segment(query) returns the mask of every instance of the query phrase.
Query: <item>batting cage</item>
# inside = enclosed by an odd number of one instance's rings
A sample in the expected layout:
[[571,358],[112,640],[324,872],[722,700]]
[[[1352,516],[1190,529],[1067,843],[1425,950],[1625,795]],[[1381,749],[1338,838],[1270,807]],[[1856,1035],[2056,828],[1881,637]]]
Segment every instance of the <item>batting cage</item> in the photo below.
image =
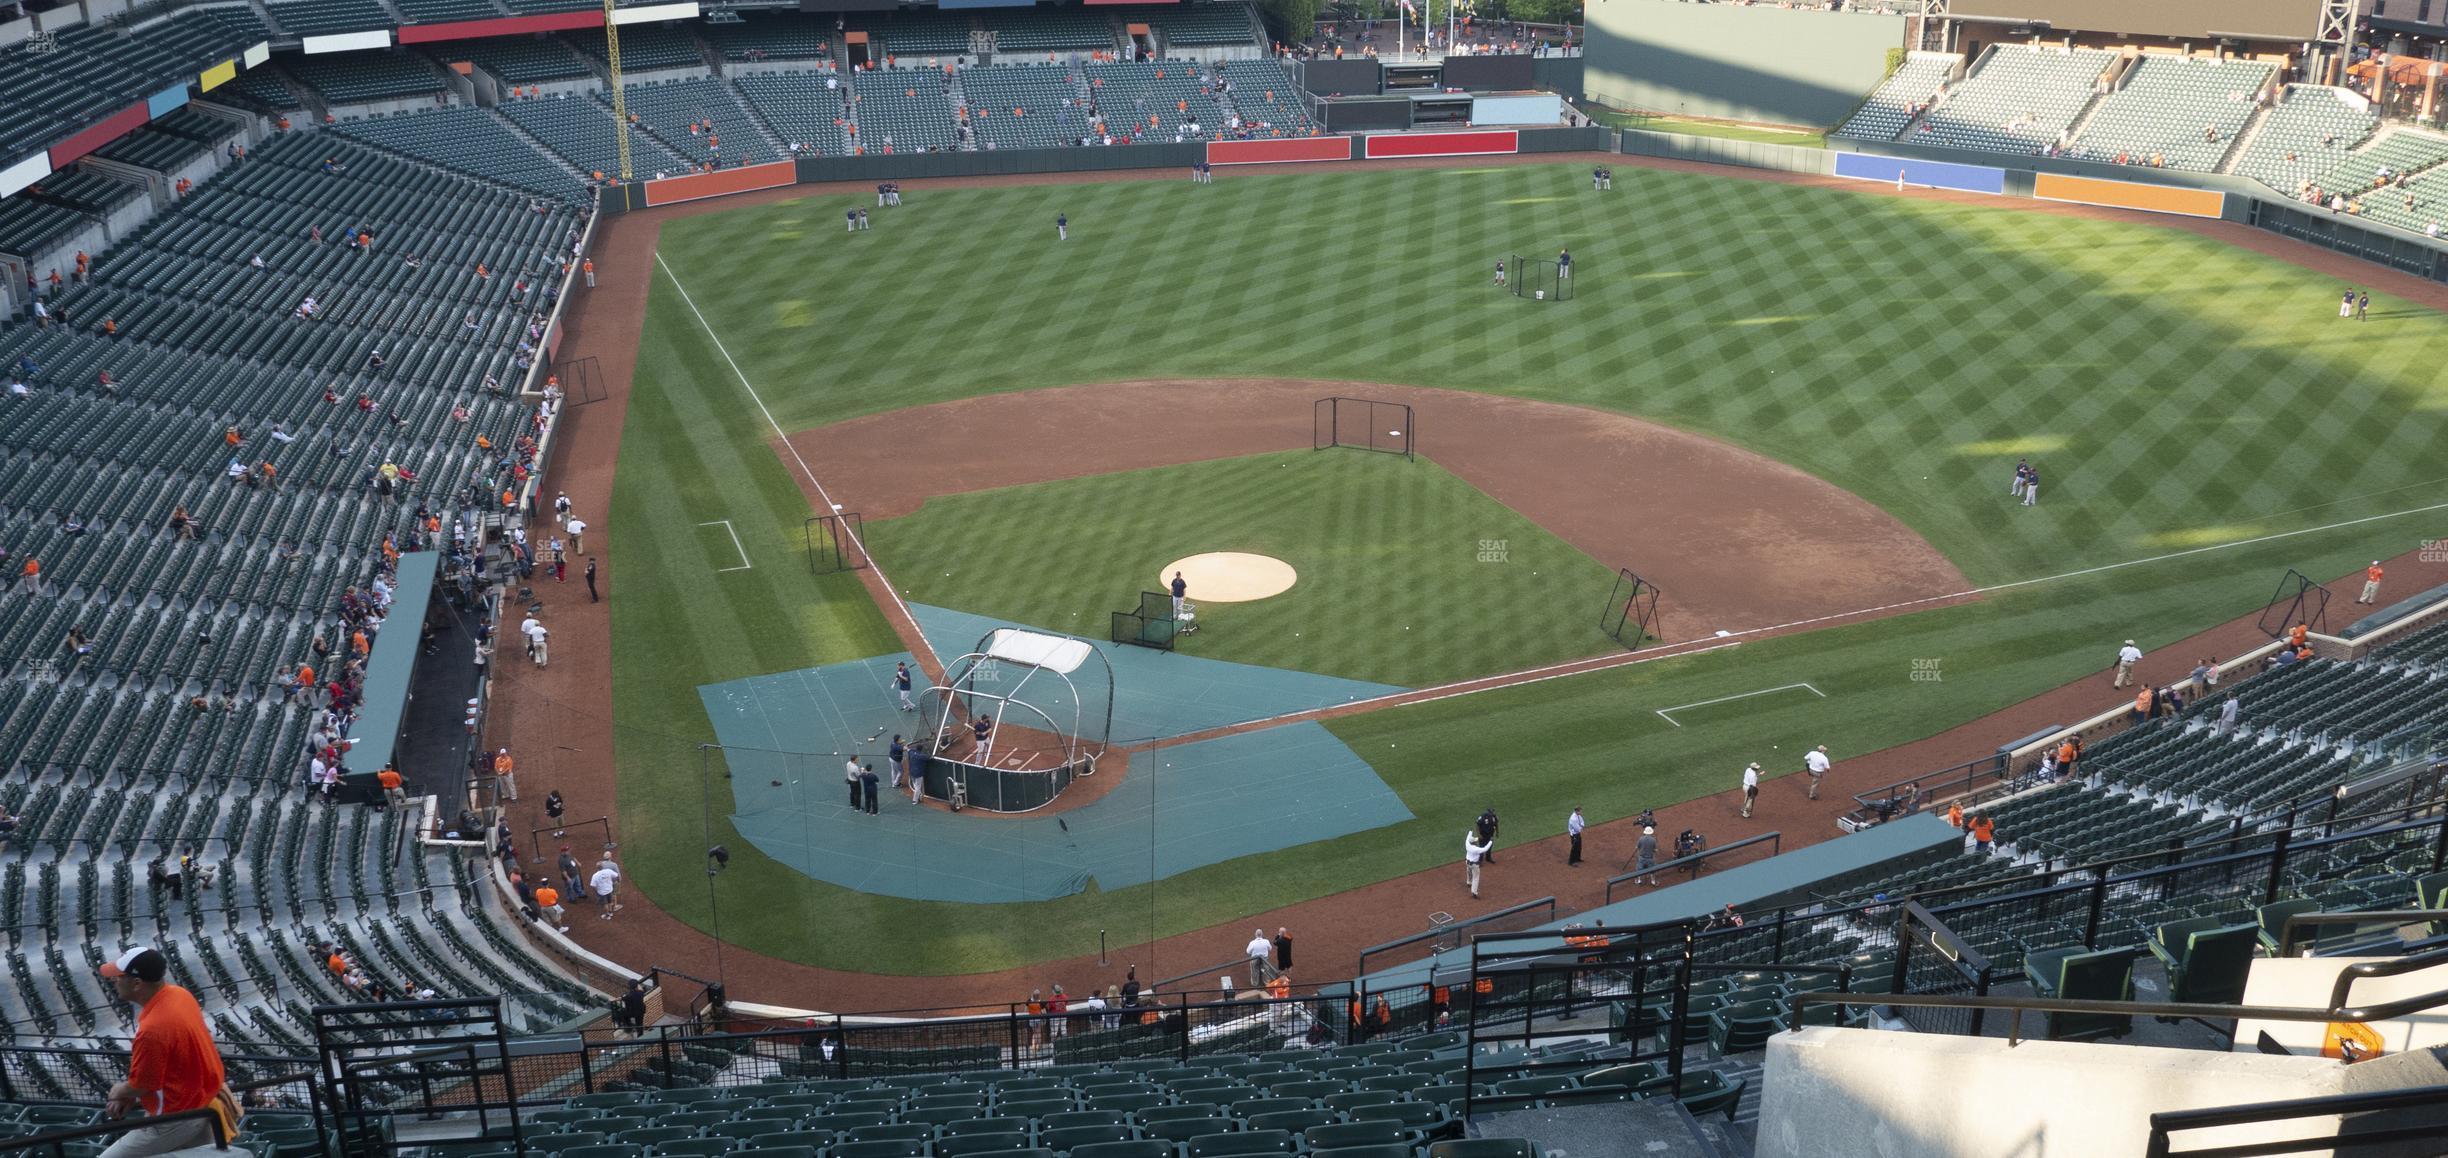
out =
[[1619,568],[1601,617],[1600,627],[1607,636],[1631,650],[1636,650],[1646,642],[1662,640],[1662,622],[1658,609],[1659,589],[1628,569]]
[[1025,812],[1050,804],[1076,777],[1091,775],[1109,743],[1116,681],[1110,664],[1087,640],[1013,628],[996,628],[980,640],[973,650],[946,664],[943,678],[920,699],[919,741],[910,758],[926,795],[950,802],[956,809],[972,806],[1000,812]]
[[2270,638],[2284,637],[2294,625],[2301,624],[2324,634],[2329,632],[2325,614],[2330,594],[2325,587],[2293,568],[2288,568],[2257,621],[2257,627]]
[[857,512],[841,512],[831,515],[808,518],[803,529],[812,573],[819,574],[865,569],[868,565],[862,518]]
[[1399,454],[1408,459],[1414,456],[1416,440],[1414,408],[1402,403],[1341,396],[1318,399],[1313,405],[1313,449],[1348,448]]
[[1142,591],[1136,611],[1117,611],[1113,613],[1111,641],[1118,644],[1128,644],[1170,651],[1174,648],[1179,625],[1173,614],[1171,597],[1168,593]]
[[1565,275],[1558,261],[1512,255],[1507,267],[1514,272],[1508,283],[1514,296],[1543,301],[1572,301],[1573,279]]

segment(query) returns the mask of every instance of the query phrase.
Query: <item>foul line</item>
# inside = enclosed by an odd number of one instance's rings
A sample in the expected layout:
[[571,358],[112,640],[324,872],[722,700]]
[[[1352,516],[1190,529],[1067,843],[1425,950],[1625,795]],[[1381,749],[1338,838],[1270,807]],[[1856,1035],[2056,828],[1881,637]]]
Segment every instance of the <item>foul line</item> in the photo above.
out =
[[1825,694],[1807,682],[1803,682],[1711,699],[1654,711],[1672,725],[1679,728],[1680,724],[1672,718],[1670,713],[1789,690],[1798,689],[1808,690],[1820,698],[1827,698]]
[[1658,660],[1702,654],[1735,647],[1740,641],[1859,617],[1878,616],[1977,597],[1989,593],[2042,584],[2408,516],[2448,510],[2448,502],[2426,506],[2059,573],[1806,618],[1659,645],[1622,656],[1576,660],[1297,711],[1153,742],[1149,747],[1162,747],[1213,735],[1256,730],[1326,717],[1417,705],[1589,674]]
[[[836,514],[841,510],[790,439],[717,333],[693,301],[692,297],[668,266],[658,250],[655,254],[656,265],[674,286],[761,413],[824,503]],[[868,561],[870,569],[923,647],[932,652],[910,609],[855,531],[850,531],[845,520],[843,528],[850,541]]]
[[738,538],[731,521],[727,519],[697,523],[699,527],[718,525],[724,526],[732,539],[742,561],[741,566],[716,569],[718,573],[747,570],[752,568],[752,564]]

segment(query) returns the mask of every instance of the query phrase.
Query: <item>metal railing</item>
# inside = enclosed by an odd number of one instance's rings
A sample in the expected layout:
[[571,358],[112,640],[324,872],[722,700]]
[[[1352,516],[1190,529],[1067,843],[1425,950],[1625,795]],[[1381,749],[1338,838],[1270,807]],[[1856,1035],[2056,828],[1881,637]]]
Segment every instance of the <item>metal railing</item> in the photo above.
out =
[[209,1122],[208,1131],[215,1149],[228,1152],[231,1140],[218,1112],[209,1106],[157,1117],[131,1117],[84,1126],[67,1128],[28,1136],[0,1138],[0,1154],[45,1148],[56,1158],[65,1158],[67,1144],[93,1138],[114,1137],[138,1130],[169,1126],[186,1121],[203,1120]]
[[1769,845],[1768,856],[1774,856],[1781,852],[1781,830],[1760,834],[1658,863],[1647,870],[1636,869],[1608,878],[1605,884],[1605,903],[1614,903],[1616,887],[1644,877],[1653,878],[1663,873],[1680,872],[1693,879],[1714,859],[1741,849],[1765,843]]
[[2030,1012],[2153,1017],[2176,1019],[2367,1023],[2403,1018],[2448,1005],[2448,990],[2436,990],[2363,1007],[2346,1004],[2357,981],[2417,972],[2448,963],[2448,947],[2386,960],[2358,962],[2340,969],[2325,1007],[2259,1006],[2225,1003],[2199,1003],[1932,994],[1855,994],[1824,991],[1798,991],[1789,995],[1789,1029],[1805,1025],[1807,1006],[1818,1004],[2010,1012],[2008,1043],[2020,1044],[2022,1015]]
[[1380,968],[1405,963],[1459,947],[1463,938],[1484,934],[1518,932],[1554,921],[1557,900],[1553,895],[1510,906],[1461,921],[1447,924],[1363,949],[1359,955],[1356,976],[1364,977],[1372,973],[1371,960],[1418,946],[1427,945],[1427,952],[1404,957],[1399,961],[1379,961]]
[[[2315,1151],[2328,1154],[2399,1142],[2436,1142],[2448,1129],[2448,1084],[2406,1089],[2330,1095],[2229,1106],[2157,1112],[2150,1116],[2147,1158],[2244,1158]],[[2290,1140],[2271,1140],[2174,1151],[2172,1135],[2180,1131],[2273,1123],[2305,1118],[2326,1119],[2358,1114],[2388,1114],[2401,1111],[2417,1111],[2412,1120],[2396,1124],[2346,1121],[2337,1132]]]

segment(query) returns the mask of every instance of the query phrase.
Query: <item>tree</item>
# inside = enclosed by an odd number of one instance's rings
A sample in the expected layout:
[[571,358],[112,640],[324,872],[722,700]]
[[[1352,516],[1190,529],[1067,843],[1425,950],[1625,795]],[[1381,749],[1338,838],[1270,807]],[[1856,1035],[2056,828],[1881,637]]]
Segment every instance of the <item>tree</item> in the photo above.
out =
[[1322,0],[1261,0],[1260,7],[1270,33],[1287,45],[1306,40],[1313,35]]
[[1504,8],[1507,16],[1518,21],[1543,24],[1580,23],[1582,8],[1581,0],[1505,0]]

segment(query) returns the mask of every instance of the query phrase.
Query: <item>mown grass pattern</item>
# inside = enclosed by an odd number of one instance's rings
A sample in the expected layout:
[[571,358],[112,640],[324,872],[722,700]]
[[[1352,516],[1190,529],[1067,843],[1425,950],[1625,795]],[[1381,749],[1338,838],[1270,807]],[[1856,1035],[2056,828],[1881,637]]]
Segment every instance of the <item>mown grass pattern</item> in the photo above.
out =
[[[857,237],[837,230],[845,198],[811,198],[668,224],[663,254],[788,428],[980,393],[1133,377],[1275,375],[1443,386],[1602,406],[1702,431],[1793,464],[1868,498],[1925,535],[1979,584],[2013,581],[2448,500],[2435,450],[2448,430],[2448,323],[2378,294],[2369,323],[2336,320],[2337,283],[2176,229],[1620,168],[1612,194],[1591,193],[1578,165],[1314,175],[1229,173],[1214,186],[1144,181],[912,193]],[[2154,646],[2256,607],[2284,566],[2330,575],[2411,548],[2437,521],[2399,519],[2004,593],[1970,606],[1335,723],[1421,820],[1202,871],[1160,885],[1153,931],[1166,934],[1449,861],[1457,827],[1491,799],[1508,809],[1507,840],[1545,835],[1577,801],[1597,820],[1729,787],[1741,765],[1827,742],[1842,756],[1925,736],[2100,667],[2119,638]],[[754,406],[667,281],[656,281],[621,465],[611,532],[650,539],[612,574],[623,801],[694,801],[699,787],[682,739],[711,738],[692,691],[696,684],[893,650],[889,633],[854,582],[811,582],[788,558],[806,509]],[[1096,931],[1148,931],[1149,895],[1129,889],[1028,906],[926,906],[815,887],[760,857],[736,854],[727,880],[761,901],[724,914],[727,937],[768,952],[848,968],[950,974],[1093,950]],[[633,876],[682,919],[705,924],[695,808],[623,807]],[[1496,256],[1572,247],[1581,280],[1574,303],[1523,303],[1487,285]],[[1651,710],[1800,680],[1827,691],[1667,728]],[[732,516],[758,568],[717,577],[688,537],[694,522]],[[2011,508],[2006,476],[2021,452],[2044,469],[2042,505]],[[909,453],[949,455],[993,431],[950,431]],[[1913,659],[1940,660],[1941,683],[1909,682]],[[1055,212],[1071,217],[1072,241],[1054,241]]]
[[1167,563],[1206,551],[1243,551],[1284,559],[1300,574],[1292,590],[1258,602],[1201,604],[1199,632],[1179,638],[1179,653],[1406,686],[1420,686],[1602,653],[1615,647],[1597,628],[1597,608],[1606,598],[1613,572],[1431,462],[1352,451],[1295,451],[941,497],[905,518],[871,525],[871,547],[912,600],[1101,639],[1108,633],[1109,611],[1136,607],[1138,592],[1161,589]]

